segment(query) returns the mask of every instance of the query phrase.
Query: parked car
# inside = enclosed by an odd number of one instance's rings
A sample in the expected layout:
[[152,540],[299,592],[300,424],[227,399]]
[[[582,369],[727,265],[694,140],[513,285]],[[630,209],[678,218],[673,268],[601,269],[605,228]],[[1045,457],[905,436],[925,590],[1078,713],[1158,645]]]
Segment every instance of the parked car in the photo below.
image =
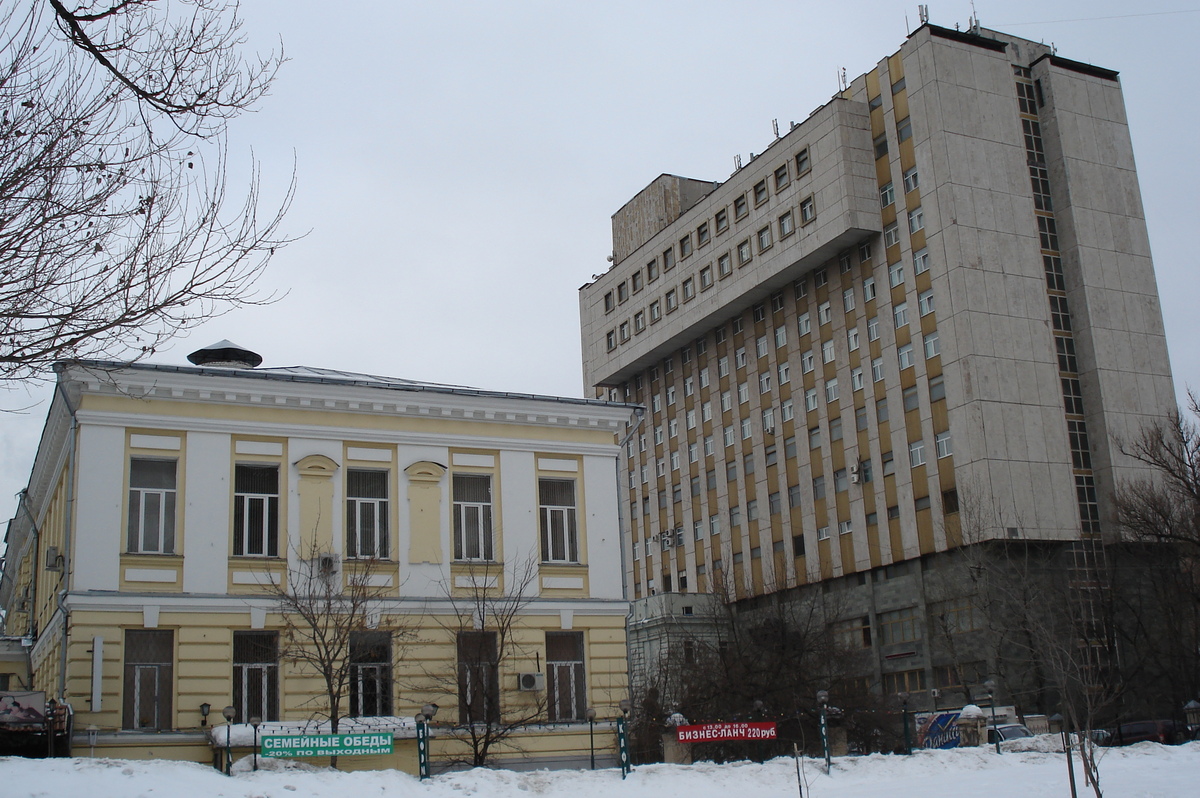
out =
[[998,736],[1001,742],[1011,740],[1031,737],[1035,736],[1032,731],[1022,724],[1011,724],[989,725],[987,729],[987,742],[990,744],[995,744]]
[[1147,720],[1122,723],[1111,734],[1106,744],[1113,746],[1123,746],[1146,741],[1169,745],[1184,742],[1185,736],[1173,720]]

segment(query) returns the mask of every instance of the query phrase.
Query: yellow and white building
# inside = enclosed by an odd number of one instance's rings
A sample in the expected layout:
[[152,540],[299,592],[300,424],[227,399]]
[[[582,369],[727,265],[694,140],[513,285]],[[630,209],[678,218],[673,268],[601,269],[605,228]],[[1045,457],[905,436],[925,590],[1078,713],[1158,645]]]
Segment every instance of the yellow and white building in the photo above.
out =
[[[324,688],[316,674],[280,654],[280,602],[271,592],[317,553],[341,580],[371,565],[370,583],[383,594],[368,626],[404,628],[404,645],[366,629],[352,658],[347,714],[411,717],[428,703],[439,704],[436,725],[451,726],[466,716],[463,651],[489,646],[487,621],[465,631],[455,616],[483,583],[497,598],[516,590],[523,564],[532,564],[510,651],[497,674],[502,706],[546,706],[545,714],[496,752],[495,763],[510,765],[585,763],[589,753],[587,709],[601,721],[615,717],[628,688],[616,456],[635,414],[631,406],[594,400],[517,395],[305,367],[256,368],[262,358],[225,341],[191,355],[195,367],[89,361],[60,363],[55,395],[20,511],[9,525],[0,598],[11,649],[26,653],[1,660],[11,688],[41,690],[74,708],[77,754],[87,750],[85,731],[92,728],[96,755],[207,760],[213,757],[203,725],[222,721],[220,707],[235,706],[238,720],[299,721],[322,717]],[[415,767],[411,742],[398,738],[393,759],[342,758],[348,767]],[[452,742],[444,734],[434,740],[433,760],[451,755]],[[611,748],[611,734],[597,734],[598,747]]]

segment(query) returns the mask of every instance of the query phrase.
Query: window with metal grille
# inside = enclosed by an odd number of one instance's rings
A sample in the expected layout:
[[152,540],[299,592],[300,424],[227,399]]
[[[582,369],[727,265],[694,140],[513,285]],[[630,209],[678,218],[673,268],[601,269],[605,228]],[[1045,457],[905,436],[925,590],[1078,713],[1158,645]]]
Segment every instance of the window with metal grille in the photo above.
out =
[[236,721],[246,723],[250,718],[258,717],[265,721],[278,720],[279,673],[278,668],[279,650],[277,632],[235,631],[233,635],[233,705],[237,711]]
[[391,633],[384,631],[361,631],[351,633],[349,642],[350,652],[350,712],[352,716],[392,716],[392,644]]
[[539,480],[542,560],[546,562],[579,562],[575,493],[575,481],[571,480],[543,478]]
[[546,632],[547,702],[548,720],[555,721],[583,720],[587,707],[583,633],[579,632]]
[[373,558],[386,559],[389,555],[388,494],[388,472],[375,470],[360,470],[350,469],[347,473],[347,556],[354,558]]
[[126,630],[124,640],[124,662],[122,727],[127,729],[150,730],[167,730],[173,728],[172,707],[173,683],[173,632],[169,630]]
[[237,465],[235,469],[234,521],[234,554],[240,556],[278,556],[279,491],[279,466]]
[[453,480],[454,522],[454,559],[461,561],[490,561],[494,559],[492,521],[491,475],[455,474]]
[[176,514],[176,462],[172,460],[158,460],[133,458],[130,463],[130,481],[128,515],[128,533],[127,546],[130,553],[174,554]]
[[500,712],[496,633],[484,631],[458,632],[457,638],[459,713],[459,722],[466,724],[499,722]]

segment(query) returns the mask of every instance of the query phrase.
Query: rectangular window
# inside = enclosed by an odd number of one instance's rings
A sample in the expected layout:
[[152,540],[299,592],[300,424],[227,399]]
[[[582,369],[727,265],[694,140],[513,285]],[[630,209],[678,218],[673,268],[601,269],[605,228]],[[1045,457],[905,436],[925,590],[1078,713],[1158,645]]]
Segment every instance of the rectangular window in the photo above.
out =
[[899,643],[912,642],[920,639],[916,609],[910,608],[878,613],[877,617],[880,645],[887,645]]
[[498,723],[500,718],[500,708],[496,633],[489,631],[459,631],[457,635],[458,687],[459,719],[460,724]]
[[692,252],[692,243],[691,234],[689,233],[681,238],[679,242],[679,246],[680,260],[690,256]]
[[716,211],[714,217],[715,229],[718,234],[725,232],[728,228],[728,214],[727,209],[723,208]]
[[888,266],[889,284],[892,289],[904,283],[904,270],[902,262],[897,262]]
[[817,533],[817,540],[828,540],[830,536],[829,527],[826,525],[818,528]]
[[687,301],[695,297],[695,278],[689,277],[682,282],[682,296],[684,301]]
[[810,313],[806,312],[798,316],[797,321],[797,327],[800,335],[808,335],[811,331]]
[[579,558],[574,480],[541,478],[539,482],[539,499],[540,505],[542,561],[547,562],[561,562],[578,563]]
[[908,222],[910,234],[914,234],[924,228],[923,210],[920,206],[908,212]]
[[718,275],[722,278],[729,276],[732,272],[732,265],[729,253],[724,253],[718,257],[717,263],[718,267]]
[[910,461],[910,465],[913,469],[926,463],[924,449],[924,445],[922,439],[914,442],[910,443],[909,447]]
[[786,361],[778,366],[778,379],[780,385],[788,384],[790,381],[790,366]]
[[899,230],[897,222],[892,222],[885,227],[883,231],[883,239],[885,247],[891,247],[899,244]]
[[279,632],[233,632],[233,705],[237,712],[237,721],[247,723],[251,717],[266,720],[279,720]]
[[889,148],[886,133],[882,133],[873,140],[874,154],[876,159],[884,157],[888,154]]
[[818,405],[818,396],[816,388],[812,388],[805,391],[805,406],[806,412],[816,411]]
[[899,346],[897,350],[899,369],[903,370],[907,368],[911,368],[914,364],[913,351],[913,345],[910,343]]
[[864,389],[864,384],[863,371],[862,367],[854,367],[851,372],[852,391],[860,391]]
[[547,715],[550,722],[585,720],[587,709],[586,682],[584,666],[584,640],[582,632],[546,632],[547,700]]
[[853,288],[843,290],[843,306],[845,313],[854,310],[855,306],[855,298]]
[[814,220],[816,215],[814,199],[811,195],[800,202],[799,207],[800,222],[803,226]]
[[906,141],[912,137],[911,123],[910,119],[907,117],[897,122],[897,138],[898,142],[902,142]]
[[832,340],[822,342],[822,363],[827,364],[833,362],[835,359],[835,348]]
[[769,392],[771,388],[771,376],[770,372],[764,372],[759,375],[759,380],[760,394],[764,394]]
[[886,208],[894,204],[895,200],[895,196],[894,187],[892,182],[889,182],[880,188],[880,200],[882,208]]
[[924,316],[934,312],[934,298],[932,288],[918,295],[918,304],[920,316]]
[[873,277],[869,277],[863,280],[863,294],[864,302],[870,302],[876,298],[876,291],[875,282]]
[[659,267],[657,259],[653,259],[648,262],[646,267],[647,281],[652,282],[658,278],[659,274]]
[[940,339],[936,330],[926,334],[923,338],[923,342],[925,358],[930,359],[940,354]]
[[911,386],[903,390],[902,395],[903,404],[905,413],[918,409],[919,403],[919,396],[916,386]]
[[738,400],[739,404],[749,402],[749,391],[747,382],[742,382],[737,385]]
[[872,257],[871,244],[870,240],[866,240],[859,244],[858,251],[859,261],[864,264],[869,263]]
[[279,508],[279,467],[275,465],[239,465],[235,465],[234,490],[234,543],[233,552],[235,556],[260,556],[279,557],[278,542]]
[[878,319],[877,317],[873,317],[867,320],[868,341],[875,341],[879,339],[880,335],[879,330]]
[[831,378],[825,382],[825,393],[827,403],[831,403],[837,400],[839,395],[838,382],[837,378]]
[[945,399],[945,391],[944,378],[940,375],[935,377],[930,377],[928,385],[931,402]]
[[702,268],[700,272],[700,284],[701,290],[705,290],[711,287],[714,282],[712,267],[710,265]]
[[878,382],[884,380],[884,372],[883,357],[872,359],[871,366],[872,378],[873,382]]
[[614,297],[613,292],[609,291],[604,296],[604,307],[606,313],[614,311],[615,306]]
[[929,271],[929,255],[927,249],[923,248],[913,254],[913,259],[914,273],[918,275]]
[[640,292],[644,287],[644,278],[642,272],[639,270],[632,275],[631,280],[631,284],[633,292],[636,293]]
[[768,193],[767,182],[765,179],[755,184],[753,188],[754,198],[756,205],[763,203],[768,199]]
[[916,167],[914,166],[903,173],[903,183],[905,194],[916,190],[919,186],[919,175]]
[[665,308],[667,313],[673,312],[678,306],[678,298],[676,289],[671,289],[666,292],[665,299]]
[[907,306],[906,302],[902,302],[894,306],[893,314],[894,318],[894,325],[896,329],[902,328],[908,324]]
[[748,214],[748,204],[746,196],[744,194],[734,199],[733,203],[734,209],[735,219],[740,220]]
[[821,326],[831,323],[831,308],[830,303],[827,301],[822,303],[818,307],[818,319]]
[[662,316],[662,310],[660,301],[656,300],[651,302],[649,308],[649,314],[651,323],[659,321]]
[[739,263],[739,266],[743,266],[752,260],[752,250],[750,242],[747,238],[737,245],[737,251]]
[[124,631],[124,658],[122,728],[138,730],[168,730],[174,727],[172,714],[173,678],[173,632],[169,630],[137,630],[129,629]]
[[951,436],[949,431],[935,434],[935,444],[937,456],[939,459],[951,456],[952,454]]
[[746,352],[744,347],[740,347],[735,350],[735,366],[740,369],[745,367],[747,363],[747,359]]
[[454,559],[460,561],[491,561],[495,560],[492,527],[491,475],[454,474],[452,480],[454,508]]
[[128,505],[128,528],[127,545],[129,553],[173,554],[175,550],[176,502],[176,461],[133,458],[130,462],[130,483]]
[[634,314],[634,330],[635,334],[644,331],[646,324],[645,311],[639,311]]
[[675,256],[673,247],[672,247],[665,250],[662,255],[663,269],[664,272],[671,270],[675,264]]
[[804,148],[796,154],[795,159],[796,175],[799,176],[808,172],[811,167],[809,152],[808,148]]
[[860,344],[860,336],[858,328],[852,328],[847,331],[848,350],[851,352],[858,351]]
[[756,358],[762,358],[766,356],[769,348],[769,342],[767,336],[763,335],[758,337],[756,340]]
[[743,440],[751,438],[752,426],[749,417],[741,420],[741,436]]
[[619,303],[624,303],[629,298],[629,292],[627,282],[621,282],[617,287],[617,297]]
[[795,231],[793,216],[792,211],[787,211],[779,217],[778,221],[779,229],[779,235],[781,239],[788,237]]
[[770,248],[772,243],[771,229],[769,225],[760,229],[757,234],[757,242],[759,253]]
[[788,166],[786,163],[776,169],[774,173],[775,189],[777,192],[787,186],[790,181]]
[[347,556],[353,558],[384,559],[389,558],[389,536],[388,487],[389,475],[388,471],[348,469],[346,491]]
[[878,424],[883,424],[889,420],[889,410],[886,397],[876,400],[876,414]]
[[384,717],[393,715],[392,696],[392,639],[390,631],[357,631],[350,634],[349,647],[350,715],[356,717]]
[[707,222],[703,222],[698,225],[696,233],[697,237],[697,246],[705,246],[710,240],[709,226]]

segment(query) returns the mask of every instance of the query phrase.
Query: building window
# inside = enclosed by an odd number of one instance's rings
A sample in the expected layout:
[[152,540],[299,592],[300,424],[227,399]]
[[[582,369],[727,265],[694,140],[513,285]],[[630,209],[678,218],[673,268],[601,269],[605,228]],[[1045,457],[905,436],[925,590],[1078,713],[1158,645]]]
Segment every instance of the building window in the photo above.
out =
[[752,426],[749,418],[745,418],[741,420],[741,436],[743,440],[751,438]]
[[863,371],[862,367],[853,367],[851,373],[852,391],[856,392],[864,389],[864,384]]
[[920,635],[917,623],[917,616],[916,609],[911,607],[887,612],[882,612],[877,615],[877,625],[879,633],[879,641],[881,645],[887,645],[910,642],[920,639]]
[[908,323],[907,304],[903,302],[894,306],[893,314],[894,318],[894,326],[898,329],[907,325]]
[[829,527],[826,525],[818,528],[817,533],[817,538],[820,542],[820,540],[828,540],[830,536]]
[[809,152],[808,148],[804,148],[797,153],[795,157],[796,175],[800,176],[808,172],[811,167]]
[[711,265],[703,267],[700,271],[700,284],[701,290],[705,290],[711,287],[714,282],[712,267]]
[[816,388],[810,388],[805,391],[804,399],[806,412],[811,412],[816,410],[818,406],[818,396]]
[[126,729],[147,730],[167,730],[174,727],[172,715],[173,677],[173,632],[169,630],[131,630],[124,631],[124,662],[122,727]]
[[803,225],[807,224],[815,219],[815,205],[813,197],[809,196],[801,201],[799,207],[800,223]]
[[945,399],[945,386],[943,376],[939,375],[929,379],[928,385],[931,402]]
[[459,631],[457,638],[459,723],[465,724],[486,723],[498,723],[500,718],[499,690],[496,633],[488,631]]
[[748,203],[744,194],[734,199],[733,205],[734,207],[735,219],[740,220],[746,216],[748,212]]
[[875,160],[878,160],[888,154],[888,146],[887,133],[880,133],[872,143],[875,148]]
[[827,364],[833,362],[835,358],[835,348],[832,340],[823,341],[822,348],[822,363]]
[[610,291],[605,293],[604,298],[604,304],[605,312],[608,313],[613,311],[615,307],[614,297],[613,292]]
[[827,270],[825,269],[819,269],[813,273],[815,287],[822,287],[826,285],[828,281]]
[[629,294],[628,284],[622,281],[617,287],[617,295],[618,303],[623,303],[628,300]]
[[275,632],[233,632],[233,705],[237,710],[237,719],[244,723],[251,718],[261,718],[265,720],[279,720],[279,634]]
[[761,204],[767,201],[769,195],[768,193],[767,182],[765,179],[755,184],[753,188],[754,198],[756,206]]
[[718,265],[718,274],[720,278],[728,277],[732,272],[732,263],[729,253],[724,253],[718,257],[717,263]]
[[780,348],[786,345],[786,327],[781,326],[775,328],[774,337],[775,347]]
[[822,303],[818,306],[818,317],[819,325],[823,326],[831,322],[831,307],[830,302],[827,301]]
[[689,277],[682,282],[682,292],[683,300],[687,301],[695,297],[695,278]]
[[767,336],[763,335],[756,338],[756,357],[761,358],[766,356],[769,348],[769,344]]
[[353,558],[371,558],[386,559],[389,555],[388,471],[349,469],[347,473],[347,556]]
[[634,314],[634,330],[635,334],[642,332],[646,326],[645,311],[639,311]]
[[632,275],[631,280],[631,284],[633,292],[636,293],[640,292],[644,286],[644,280],[642,272],[639,270]]
[[770,372],[764,372],[759,375],[760,390],[760,394],[764,394],[769,392],[771,388],[771,376]]
[[384,631],[360,631],[350,633],[349,646],[350,715],[358,717],[392,716],[392,646],[391,633]]
[[673,312],[678,306],[678,297],[676,289],[671,289],[666,292],[665,301],[666,312]]
[[772,244],[771,231],[770,225],[760,229],[757,234],[757,240],[758,248],[760,252],[770,248]]
[[279,467],[275,465],[264,466],[254,465],[235,465],[234,524],[234,542],[233,553],[237,556],[278,556],[279,494]]
[[747,239],[738,244],[737,249],[739,262],[739,266],[742,266],[749,262],[752,258],[752,251],[750,241]]
[[728,228],[728,214],[726,209],[723,208],[716,211],[714,217],[715,229],[718,234],[725,232]]
[[926,463],[923,440],[918,440],[909,444],[910,463],[910,467],[915,468]]
[[935,444],[937,456],[939,459],[952,456],[951,436],[949,431],[935,434]]
[[890,695],[895,695],[903,692],[908,693],[920,692],[926,689],[925,672],[922,668],[894,673],[883,673],[882,678],[883,693]]
[[911,123],[910,118],[907,117],[897,122],[897,140],[901,143],[908,140],[912,137]]
[[696,233],[697,239],[697,246],[703,246],[709,243],[710,237],[709,226],[707,222],[703,222],[698,225]]
[[785,163],[776,169],[774,175],[775,189],[777,192],[783,189],[789,184],[790,180],[788,165]]
[[547,715],[550,722],[582,720],[586,717],[587,704],[584,662],[584,644],[582,632],[546,632],[547,697]]
[[875,282],[873,277],[869,277],[863,280],[863,294],[864,302],[873,301],[876,297],[876,291]]
[[844,311],[847,312],[854,310],[855,306],[855,298],[853,288],[843,290],[843,301]]
[[860,334],[858,328],[853,328],[847,331],[848,350],[851,352],[858,351],[860,344]]
[[872,359],[871,366],[872,378],[873,382],[878,382],[884,379],[883,357]]
[[883,424],[889,420],[889,411],[886,397],[883,397],[876,401],[876,411],[877,421],[879,424]]
[[899,346],[897,350],[897,354],[899,369],[903,370],[907,368],[911,368],[914,364],[913,351],[913,345],[910,343]]
[[929,271],[929,255],[927,249],[923,248],[913,254],[914,274],[921,274]]
[[690,256],[692,252],[692,242],[691,235],[690,233],[680,239],[679,244],[680,260]]
[[903,173],[903,183],[905,194],[916,190],[919,186],[919,174],[916,167],[914,166]]
[[631,330],[629,321],[624,321],[619,326],[619,338],[622,343],[627,342],[631,336]]
[[798,316],[797,321],[797,327],[800,335],[808,335],[811,331],[811,321],[809,312],[806,312]]
[[646,264],[646,281],[651,283],[658,279],[658,258],[655,258]]
[[940,354],[940,339],[936,330],[924,335],[923,340],[925,358],[930,359]]
[[454,526],[454,559],[460,561],[494,561],[494,547],[492,529],[491,475],[453,474]]
[[882,208],[886,208],[894,204],[895,200],[895,196],[894,187],[892,182],[889,182],[880,188],[880,199]]
[[837,400],[839,395],[838,381],[837,378],[831,378],[825,382],[825,393],[827,403],[831,403]]
[[904,283],[904,270],[903,263],[899,261],[888,266],[889,284],[892,289]]
[[919,405],[919,397],[916,385],[903,389],[902,396],[903,405],[905,413],[918,409]]
[[130,460],[130,484],[128,506],[128,532],[127,545],[129,553],[174,554],[175,547],[176,505],[176,462],[172,460],[159,460],[135,458]]
[[934,298],[932,289],[919,293],[918,300],[918,304],[920,315],[924,316],[934,312]]
[[778,365],[778,380],[780,385],[788,384],[790,381],[790,367],[789,363],[785,362]]
[[908,222],[910,234],[914,234],[924,228],[923,210],[920,206],[908,212]]
[[542,558],[543,562],[579,562],[575,493],[575,481],[569,480],[544,478],[539,480]]
[[883,239],[885,247],[891,247],[899,244],[899,232],[898,223],[892,222],[885,227],[883,231]]
[[675,264],[675,256],[673,247],[670,247],[662,253],[663,271],[665,272],[671,270]]
[[791,235],[795,230],[792,211],[787,211],[779,217],[778,222],[780,239],[785,238]]

